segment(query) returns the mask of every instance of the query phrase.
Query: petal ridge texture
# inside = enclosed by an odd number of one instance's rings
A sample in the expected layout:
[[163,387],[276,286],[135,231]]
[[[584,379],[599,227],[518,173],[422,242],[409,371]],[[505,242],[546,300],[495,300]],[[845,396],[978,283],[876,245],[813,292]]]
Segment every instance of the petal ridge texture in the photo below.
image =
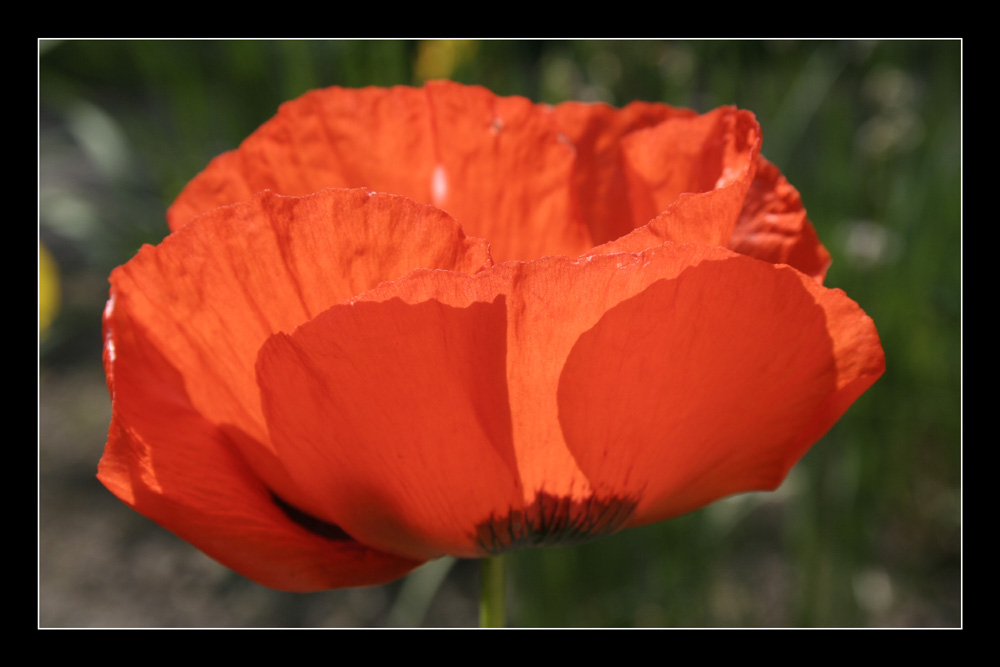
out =
[[97,477],[119,498],[241,574],[270,587],[300,591],[383,583],[439,556],[479,557],[525,547],[574,544],[691,511],[730,494],[777,487],[794,464],[884,371],[884,356],[873,321],[841,291],[821,285],[831,258],[816,236],[797,192],[774,165],[761,158],[761,129],[751,113],[727,106],[704,114],[653,103],[541,105],[446,81],[419,88],[320,89],[286,104],[237,149],[218,157],[184,189],[167,213],[171,234],[114,271],[104,320],[106,373],[112,400],[112,423]]

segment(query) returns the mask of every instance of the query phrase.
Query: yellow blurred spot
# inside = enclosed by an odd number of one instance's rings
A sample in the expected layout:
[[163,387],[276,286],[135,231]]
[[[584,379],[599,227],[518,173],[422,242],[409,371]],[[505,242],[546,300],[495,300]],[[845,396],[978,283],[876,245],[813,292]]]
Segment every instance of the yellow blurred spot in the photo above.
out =
[[39,330],[41,337],[45,336],[58,311],[60,299],[60,292],[58,267],[54,259],[41,243],[39,243]]
[[450,78],[459,65],[472,57],[477,49],[477,43],[472,40],[431,40],[420,42],[415,65],[415,75],[422,80]]

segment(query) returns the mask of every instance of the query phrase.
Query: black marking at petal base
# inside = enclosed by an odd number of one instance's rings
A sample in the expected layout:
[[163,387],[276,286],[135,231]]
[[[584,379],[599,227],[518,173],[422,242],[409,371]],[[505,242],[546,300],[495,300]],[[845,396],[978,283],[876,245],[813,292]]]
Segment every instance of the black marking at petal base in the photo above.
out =
[[513,510],[503,517],[494,515],[476,527],[475,539],[487,554],[494,555],[523,548],[553,546],[568,546],[592,541],[611,534],[620,528],[630,516],[638,503],[636,499],[615,496],[601,497],[594,496],[580,500],[539,492],[531,505],[523,510]]
[[302,511],[289,504],[273,492],[269,493],[276,504],[292,522],[314,534],[332,541],[356,541],[339,526],[324,521]]

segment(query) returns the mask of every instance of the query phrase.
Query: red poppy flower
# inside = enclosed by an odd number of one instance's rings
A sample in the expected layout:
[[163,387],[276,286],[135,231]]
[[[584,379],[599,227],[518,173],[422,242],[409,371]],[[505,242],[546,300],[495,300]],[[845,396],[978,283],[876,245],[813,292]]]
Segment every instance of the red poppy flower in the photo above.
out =
[[571,543],[675,516],[736,492],[775,488],[798,459],[882,373],[885,361],[873,323],[843,292],[821,286],[829,262],[791,185],[759,155],[760,129],[751,113],[728,107],[702,115],[660,104],[634,103],[622,109],[573,103],[551,107],[454,84],[437,82],[422,89],[322,89],[289,103],[234,151],[219,157],[183,191],[168,213],[172,234],[113,272],[105,319],[105,363],[114,415],[98,478],[121,499],[222,562],[263,585],[301,591],[385,582],[441,554],[476,557],[524,546]]

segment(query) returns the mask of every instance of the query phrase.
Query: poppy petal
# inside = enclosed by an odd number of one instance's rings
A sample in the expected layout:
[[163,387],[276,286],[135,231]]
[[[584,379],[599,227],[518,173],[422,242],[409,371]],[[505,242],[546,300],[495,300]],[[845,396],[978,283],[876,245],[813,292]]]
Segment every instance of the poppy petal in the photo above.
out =
[[427,89],[437,143],[430,203],[447,211],[462,224],[467,233],[490,239],[492,255],[497,262],[511,259],[526,260],[550,254],[578,255],[594,244],[587,229],[579,219],[571,187],[576,152],[557,126],[550,107],[536,104],[523,97],[498,97],[483,88],[467,88],[442,82]]
[[[674,120],[628,135],[622,143],[628,166],[636,227],[640,227],[655,218],[674,204],[684,194],[709,193],[720,190],[731,184],[739,184],[737,191],[745,192],[752,179],[761,142],[760,128],[752,113],[729,107],[723,107],[700,116]],[[730,236],[739,210],[730,213],[715,210],[711,216],[693,216],[681,226],[676,216],[661,235],[672,241],[722,246]]]
[[727,246],[741,253],[776,264],[783,263],[791,265],[822,283],[831,262],[830,254],[821,244],[813,227],[807,218],[798,192],[772,163],[760,157],[758,168],[739,219]]
[[386,551],[424,558],[441,553],[471,555],[492,549],[469,526],[494,528],[500,516],[527,522],[547,505],[570,533],[587,524],[606,533],[627,520],[638,524],[742,490],[771,487],[861,391],[878,377],[884,364],[872,322],[839,291],[825,289],[791,268],[774,266],[719,248],[669,243],[643,253],[502,263],[472,276],[449,272],[418,271],[329,310],[292,333],[273,336],[262,349],[257,369],[271,434],[286,465],[361,540]]
[[[185,188],[167,214],[172,230],[206,210],[246,200],[264,188],[296,197],[325,188],[365,187],[401,195],[447,210],[472,235],[490,239],[495,259],[531,259],[551,254],[578,255],[596,244],[609,243],[637,228],[632,235],[594,252],[637,252],[667,240],[725,245],[776,263],[784,259],[813,276],[828,259],[805,218],[795,192],[768,162],[748,195],[760,145],[760,130],[751,113],[726,106],[704,115],[662,104],[634,103],[620,110],[601,104],[536,105],[521,97],[498,97],[483,88],[434,81],[421,89],[405,88],[351,90],[338,88],[314,91],[282,106],[277,116],[260,127],[237,149],[217,158]],[[747,211],[740,217],[728,209],[742,196],[747,195]],[[733,232],[737,216],[742,228]]]
[[554,106],[553,111],[558,127],[574,148],[576,155],[573,171],[573,189],[580,216],[586,225],[595,244],[606,243],[626,234],[637,226],[645,224],[652,216],[635,211],[630,199],[630,181],[627,177],[627,159],[622,147],[623,140],[636,131],[652,127],[669,120],[690,118],[698,115],[692,110],[638,101],[619,109],[602,103],[567,102]]
[[143,326],[144,334],[181,374],[194,409],[213,424],[224,425],[230,438],[269,487],[288,502],[313,514],[321,510],[292,482],[274,455],[261,410],[254,366],[260,346],[272,333],[291,330],[334,304],[420,266],[473,272],[490,262],[485,241],[464,237],[458,224],[441,211],[400,197],[359,190],[327,190],[302,198],[284,197],[265,192],[255,196],[251,202],[217,209],[172,234],[158,248],[144,247],[136,257],[111,275],[112,293],[119,297],[118,306]]
[[219,156],[184,188],[166,214],[171,228],[176,230],[198,215],[217,207],[249,200],[252,194],[267,189],[289,196],[302,196],[327,188],[370,188],[428,203],[434,162],[426,92],[402,87],[390,89],[368,88],[357,90],[334,88],[310,92],[281,106],[276,116],[265,123],[245,140],[238,149]]
[[402,195],[443,209],[460,222],[468,234],[490,239],[494,259],[528,259],[546,254],[579,254],[594,244],[574,213],[570,185],[575,153],[555,124],[550,108],[519,97],[497,97],[484,88],[434,81],[421,89],[407,88],[349,90],[338,88],[314,91],[282,106],[277,115],[244,141],[238,150],[219,157],[185,188],[167,214],[172,229],[177,229],[201,211],[247,199],[250,194],[267,188],[288,195],[303,195],[325,188],[365,188]]
[[597,323],[579,337],[566,361],[559,388],[560,417],[567,443],[580,467],[596,489],[631,489],[641,496],[631,526],[667,519],[736,492],[775,488],[798,459],[884,371],[884,356],[872,321],[839,290],[828,290],[792,268],[769,265],[724,250],[668,245],[642,255],[652,265],[666,258],[677,267],[650,274],[641,290],[622,300],[618,289],[606,289],[605,310]]
[[106,448],[99,466],[99,480],[126,503],[193,544],[218,561],[260,583],[281,590],[304,591],[382,583],[397,578],[421,563],[367,548],[332,526],[306,520],[263,485],[220,429],[200,415],[191,404],[182,375],[152,343],[146,329],[112,300],[105,313],[105,332],[108,342],[105,354],[106,371],[113,400],[113,417]]
[[[340,525],[366,543],[412,557],[431,558],[446,554],[477,557],[469,529],[497,505],[519,505],[522,495],[511,443],[511,422],[505,377],[506,307],[503,297],[464,304],[461,295],[452,294],[459,306],[432,299],[411,305],[397,298],[375,303],[360,301],[334,307],[290,334],[275,334],[261,350],[258,371],[264,408],[279,455],[298,483],[331,508]],[[440,277],[461,275],[434,271]]]
[[751,113],[724,107],[702,116],[673,120],[630,135],[622,142],[629,168],[631,197],[636,217],[636,229],[627,235],[593,249],[590,254],[608,254],[616,252],[639,252],[667,241],[725,246],[739,220],[747,192],[754,178],[761,139],[759,126]]

